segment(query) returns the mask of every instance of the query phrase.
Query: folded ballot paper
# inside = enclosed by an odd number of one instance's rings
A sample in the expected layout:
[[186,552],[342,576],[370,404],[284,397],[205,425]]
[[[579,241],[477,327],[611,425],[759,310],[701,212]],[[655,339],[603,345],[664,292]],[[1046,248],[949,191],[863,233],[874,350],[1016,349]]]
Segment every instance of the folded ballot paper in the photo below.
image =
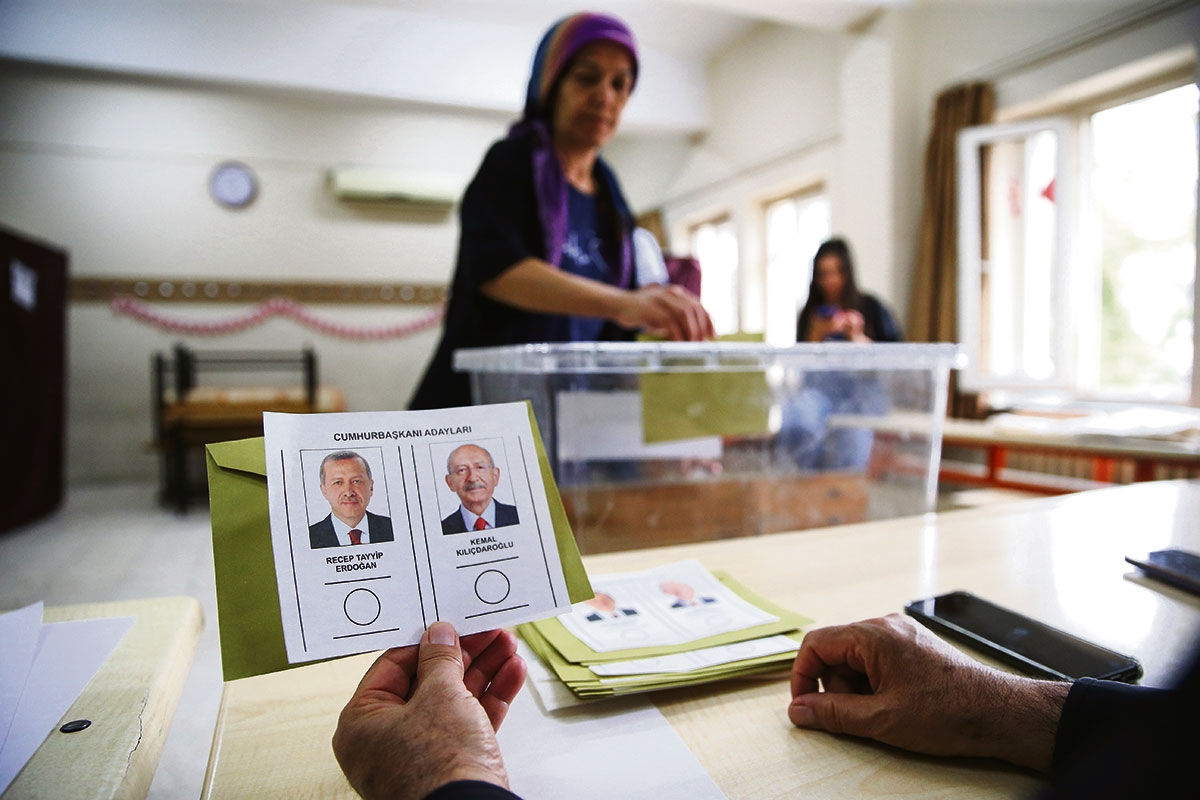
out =
[[450,620],[461,634],[513,625],[562,613],[593,594],[571,532],[530,407],[524,402],[431,411],[318,414],[264,414],[264,438],[208,445],[207,452],[219,626],[225,680],[266,673],[317,660],[415,643],[434,620]]
[[697,561],[683,561],[640,572],[592,576],[595,598],[574,605],[568,614],[520,625],[517,629],[529,647],[577,698],[591,698],[655,690],[786,669],[794,657],[802,637],[801,628],[812,621],[759,597],[724,572],[710,572]]

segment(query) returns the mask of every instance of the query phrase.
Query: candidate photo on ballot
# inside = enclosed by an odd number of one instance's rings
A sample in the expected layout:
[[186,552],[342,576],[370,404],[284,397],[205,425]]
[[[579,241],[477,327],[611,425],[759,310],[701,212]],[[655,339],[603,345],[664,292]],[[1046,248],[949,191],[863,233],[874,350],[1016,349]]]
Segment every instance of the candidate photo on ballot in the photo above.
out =
[[481,531],[519,524],[518,512],[516,507],[495,499],[494,495],[501,478],[501,469],[496,464],[492,452],[478,444],[470,443],[456,447],[447,458],[445,483],[458,499],[458,507],[441,520],[443,534],[465,533],[469,531]]
[[[394,541],[391,517],[367,511],[374,493],[374,481],[369,460],[357,451],[341,450],[329,453],[322,458],[318,473],[320,492],[329,506],[329,514],[309,526],[310,547],[314,549],[330,547],[374,544]],[[386,506],[386,498],[382,498],[376,504]],[[310,508],[310,519],[314,515]]]

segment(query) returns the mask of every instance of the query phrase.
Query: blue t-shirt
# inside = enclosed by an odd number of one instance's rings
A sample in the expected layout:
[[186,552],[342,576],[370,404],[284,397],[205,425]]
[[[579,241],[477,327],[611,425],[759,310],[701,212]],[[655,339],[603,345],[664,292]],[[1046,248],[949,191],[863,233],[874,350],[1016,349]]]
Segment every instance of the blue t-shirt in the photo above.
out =
[[[601,241],[598,234],[599,220],[595,195],[584,195],[573,186],[568,186],[568,202],[567,233],[563,248],[560,268],[573,274],[603,282],[609,282],[609,269],[603,255]],[[600,334],[605,322],[602,318],[571,316],[569,320],[571,341],[595,341],[601,338]]]

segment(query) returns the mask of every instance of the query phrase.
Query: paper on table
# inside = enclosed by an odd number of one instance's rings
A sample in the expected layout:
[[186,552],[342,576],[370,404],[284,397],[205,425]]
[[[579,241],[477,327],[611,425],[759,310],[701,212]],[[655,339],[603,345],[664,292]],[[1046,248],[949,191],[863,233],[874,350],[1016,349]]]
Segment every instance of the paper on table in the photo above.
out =
[[595,598],[575,605],[570,612],[559,617],[563,625],[582,642],[599,653],[634,648],[676,645],[772,622],[779,618],[744,600],[726,587],[694,559],[666,565],[643,572],[601,576],[594,578]]
[[[302,662],[417,642],[428,625],[437,619],[451,621],[462,635],[549,616],[567,609],[570,604],[526,404],[510,403],[430,411],[328,414],[264,414],[265,450],[272,539],[282,621],[289,662]],[[447,457],[466,444],[486,450],[491,464],[487,479],[499,479],[493,486],[473,475],[487,493],[478,498],[495,508],[488,530],[467,530],[447,469]],[[325,484],[320,476],[324,457],[350,453],[369,465],[359,485]],[[336,520],[350,515],[369,539],[356,547],[337,538]]]
[[[582,699],[573,693],[546,664],[543,660],[526,642],[524,638],[518,638],[518,653],[527,664],[527,673],[523,691],[528,690],[536,699],[542,711],[551,712],[563,708],[580,705],[592,701]],[[523,626],[522,637],[529,635],[527,626]]]
[[0,650],[0,751],[2,751],[14,718],[37,649],[42,621],[43,604],[38,602],[17,610],[0,615],[0,641],[5,645]]
[[566,660],[573,663],[588,664],[652,657],[682,652],[798,630],[813,621],[808,618],[782,607],[754,593],[727,574],[717,570],[713,574],[725,587],[750,604],[778,618],[778,621],[704,638],[696,641],[662,647],[638,647],[608,652],[597,652],[581,641],[568,630],[559,616],[521,626],[522,633],[528,628],[533,627],[540,637]]
[[0,755],[0,794],[7,787],[74,702],[135,622],[133,618],[82,620],[41,625],[39,645],[4,748]]
[[[763,655],[683,672],[657,673],[646,675],[626,675],[611,677],[598,677],[588,665],[567,662],[538,632],[534,625],[524,625],[519,631],[549,670],[576,696],[582,699],[594,699],[629,693],[653,691],[671,687],[697,685],[731,678],[753,676],[769,672],[786,671],[794,659],[794,653],[790,651],[769,655]],[[788,635],[798,646],[802,635],[796,631]],[[565,705],[563,701],[555,696],[554,701],[559,705]],[[542,688],[539,682],[539,697]]]
[[798,651],[799,643],[787,636],[777,635],[682,653],[656,657],[591,665],[589,669],[597,676],[635,675],[688,672],[758,657]]
[[647,701],[631,698],[543,713],[532,694],[523,691],[513,703],[498,736],[513,791],[525,797],[569,797],[573,800],[609,800],[616,797],[653,797],[657,800],[715,800],[725,797],[659,711]]

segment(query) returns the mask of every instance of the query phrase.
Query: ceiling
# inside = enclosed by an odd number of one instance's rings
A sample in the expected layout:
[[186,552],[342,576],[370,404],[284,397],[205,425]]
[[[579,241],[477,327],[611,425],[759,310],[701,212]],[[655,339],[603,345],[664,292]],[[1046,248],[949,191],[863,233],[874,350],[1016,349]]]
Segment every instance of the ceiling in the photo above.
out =
[[[528,28],[532,35],[540,35],[552,21],[580,10],[595,10],[613,14],[625,20],[635,32],[640,43],[660,49],[675,56],[707,58],[757,22],[773,22],[826,31],[846,30],[875,14],[882,6],[909,5],[912,0],[607,0],[597,3],[584,0],[301,0],[307,3],[382,8],[437,16],[452,20],[467,20],[516,25]],[[244,3],[261,4],[272,0],[239,0]]]
[[[519,108],[533,51],[544,30],[557,19],[591,5],[583,0],[267,0],[0,0],[0,61],[36,63],[139,77],[456,109],[508,118]],[[707,126],[707,65],[711,58],[757,24],[776,23],[829,32],[845,31],[886,7],[930,0],[606,0],[596,6],[627,21],[638,40],[643,73],[622,127],[628,130],[695,132]]]

